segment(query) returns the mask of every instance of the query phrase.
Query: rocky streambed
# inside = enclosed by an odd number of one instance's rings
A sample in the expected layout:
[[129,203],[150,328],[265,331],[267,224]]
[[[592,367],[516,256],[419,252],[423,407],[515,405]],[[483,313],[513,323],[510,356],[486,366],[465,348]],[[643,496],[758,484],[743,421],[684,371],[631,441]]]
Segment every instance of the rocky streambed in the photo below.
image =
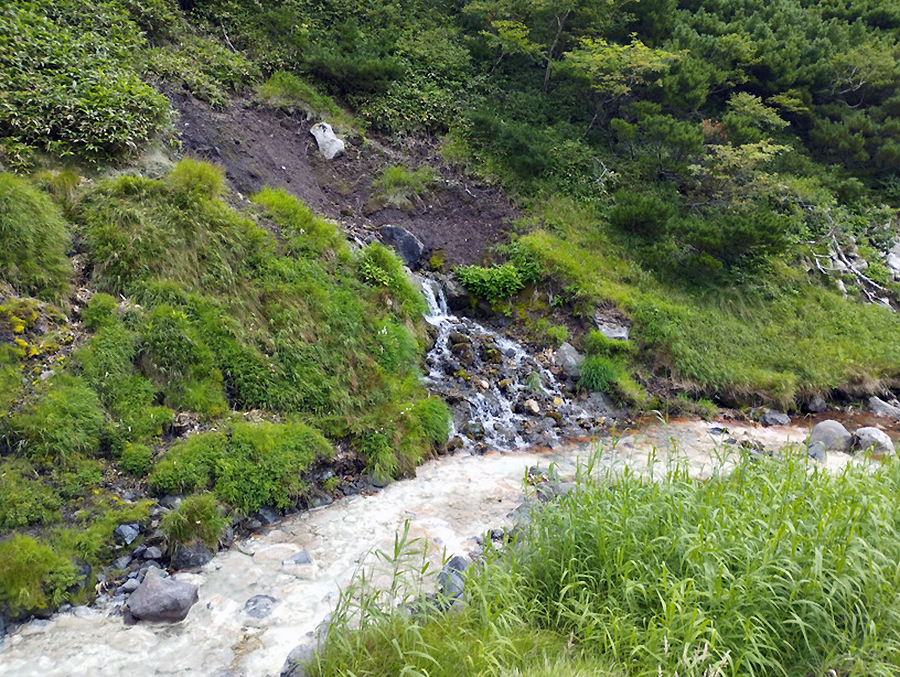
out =
[[[130,674],[264,677],[280,675],[287,655],[299,645],[312,645],[316,630],[336,604],[341,588],[350,582],[361,560],[373,549],[391,550],[396,533],[409,523],[409,536],[427,542],[427,556],[437,572],[444,557],[455,555],[470,560],[479,555],[479,539],[491,530],[509,528],[524,511],[518,510],[530,489],[524,481],[529,468],[553,466],[563,482],[573,478],[580,463],[600,452],[595,472],[629,466],[643,472],[654,471],[675,458],[687,463],[693,476],[705,476],[738,445],[760,454],[774,453],[788,444],[801,444],[810,434],[809,426],[759,426],[754,423],[680,421],[655,423],[617,437],[606,436],[591,444],[568,445],[553,451],[490,452],[481,456],[463,452],[430,461],[420,468],[417,477],[392,484],[374,495],[349,497],[322,508],[286,518],[267,531],[240,541],[194,572],[171,574],[175,579],[198,586],[198,599],[182,622],[124,624],[122,604],[101,599],[96,607],[71,609],[46,620],[33,620],[6,637],[0,648],[0,676],[116,676]],[[824,466],[836,471],[858,456],[832,450],[825,453]]]

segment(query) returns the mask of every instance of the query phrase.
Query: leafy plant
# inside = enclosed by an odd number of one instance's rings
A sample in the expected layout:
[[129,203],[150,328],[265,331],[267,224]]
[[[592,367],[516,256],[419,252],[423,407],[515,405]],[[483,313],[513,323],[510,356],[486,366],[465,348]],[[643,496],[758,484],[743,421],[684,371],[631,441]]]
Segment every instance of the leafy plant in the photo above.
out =
[[524,283],[518,270],[513,264],[508,264],[487,268],[480,266],[460,266],[453,271],[462,285],[473,294],[490,302],[495,303],[507,299],[520,291],[524,288]]

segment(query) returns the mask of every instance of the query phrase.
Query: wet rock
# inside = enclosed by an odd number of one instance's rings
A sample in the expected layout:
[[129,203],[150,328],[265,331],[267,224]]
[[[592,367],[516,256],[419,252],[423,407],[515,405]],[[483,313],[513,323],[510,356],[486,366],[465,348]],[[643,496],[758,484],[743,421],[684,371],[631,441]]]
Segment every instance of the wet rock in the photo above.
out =
[[395,250],[400,257],[411,270],[418,270],[425,248],[423,243],[411,232],[401,227],[390,225],[385,225],[379,229],[379,235],[383,243]]
[[774,410],[768,410],[763,413],[759,420],[759,421],[764,427],[779,426],[784,426],[789,425],[791,421],[789,416],[788,416],[782,412]]
[[282,565],[285,570],[301,579],[310,580],[314,578],[318,572],[318,567],[312,555],[306,550],[302,550],[282,561]]
[[818,462],[826,462],[827,451],[823,442],[815,442],[808,446],[808,457]]
[[805,406],[805,410],[810,413],[820,413],[826,411],[828,405],[822,396],[814,396]]
[[310,128],[310,134],[314,136],[320,152],[327,160],[331,160],[343,154],[345,147],[344,141],[338,138],[335,134],[331,125],[325,122],[321,122]]
[[585,359],[583,355],[576,350],[570,343],[566,342],[560,346],[555,355],[556,361],[566,375],[576,379],[580,376],[581,365]]
[[442,286],[447,304],[448,309],[452,311],[459,311],[468,309],[472,307],[473,297],[453,276],[439,276],[438,279]]
[[140,581],[137,580],[137,578],[128,578],[125,582],[121,587],[124,593],[129,594],[135,591],[140,585]]
[[266,595],[257,595],[247,600],[243,609],[245,613],[252,618],[257,619],[262,619],[270,615],[278,602],[276,598]]
[[140,533],[139,525],[135,523],[117,525],[114,533],[114,537],[117,544],[122,545],[129,545],[137,539]]
[[831,420],[827,420],[819,423],[813,427],[809,440],[810,446],[817,442],[821,442],[827,451],[841,452],[845,453],[849,451],[851,446],[853,437],[849,431],[839,422]]
[[884,416],[900,422],[900,407],[892,405],[877,397],[874,396],[869,399],[868,405],[871,412],[879,416]]
[[870,451],[874,453],[885,455],[893,455],[895,450],[891,438],[883,431],[874,427],[864,427],[857,430],[854,436],[852,448],[854,451],[861,452]]
[[254,516],[254,518],[261,522],[264,525],[270,525],[274,524],[280,520],[280,516],[276,510],[265,505],[264,507],[260,508]]
[[171,566],[176,569],[189,569],[198,568],[206,564],[213,559],[214,553],[205,545],[200,543],[189,545],[182,545],[176,551],[170,562]]
[[286,660],[281,672],[281,677],[305,677],[309,674],[305,666],[308,665],[317,649],[317,642],[300,645],[291,650]]
[[184,620],[192,607],[199,599],[198,587],[192,584],[161,577],[150,573],[128,599],[126,609],[125,624],[132,624],[138,621],[174,623]]
[[441,594],[450,599],[455,599],[461,596],[464,590],[464,580],[463,575],[470,565],[468,561],[463,557],[456,555],[449,560],[444,566],[438,576],[438,589]]
[[483,440],[485,436],[485,431],[484,424],[478,420],[472,420],[467,422],[463,430],[464,435],[475,441]]

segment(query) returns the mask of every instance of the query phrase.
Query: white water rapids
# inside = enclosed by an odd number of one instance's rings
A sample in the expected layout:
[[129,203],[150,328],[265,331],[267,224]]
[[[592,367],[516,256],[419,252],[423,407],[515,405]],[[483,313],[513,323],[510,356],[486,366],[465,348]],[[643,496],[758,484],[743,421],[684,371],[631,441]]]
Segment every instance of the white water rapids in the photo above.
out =
[[[573,476],[578,462],[592,452],[587,444],[545,454],[520,452],[479,456],[463,454],[439,458],[422,465],[416,478],[395,483],[373,495],[347,498],[320,509],[290,517],[263,534],[245,540],[219,554],[196,574],[178,574],[200,585],[200,599],[183,622],[174,625],[152,624],[124,625],[121,617],[94,609],[58,614],[48,621],[32,621],[5,638],[0,649],[0,677],[118,677],[122,675],[184,675],[217,677],[230,670],[247,677],[278,676],[288,653],[299,644],[312,641],[312,633],[336,602],[340,588],[348,583],[360,560],[372,547],[390,550],[396,533],[409,520],[411,536],[429,541],[429,558],[439,567],[442,553],[466,555],[477,548],[474,537],[511,524],[509,516],[525,494],[523,479],[527,468],[536,464],[545,469],[554,462],[561,479]],[[712,467],[728,435],[738,439],[748,435],[772,449],[803,439],[809,431],[801,427],[759,428],[754,425],[728,423],[729,434],[713,431],[703,421],[653,425],[618,440],[613,451],[607,441],[601,466],[646,468],[649,456],[664,461],[673,453],[689,463],[693,474],[703,475]],[[300,578],[281,562],[300,550],[307,550],[316,560],[317,570],[310,578]],[[243,611],[246,601],[257,595],[268,595],[278,600],[271,615],[259,621]],[[849,457],[829,453],[829,467],[841,467]]]

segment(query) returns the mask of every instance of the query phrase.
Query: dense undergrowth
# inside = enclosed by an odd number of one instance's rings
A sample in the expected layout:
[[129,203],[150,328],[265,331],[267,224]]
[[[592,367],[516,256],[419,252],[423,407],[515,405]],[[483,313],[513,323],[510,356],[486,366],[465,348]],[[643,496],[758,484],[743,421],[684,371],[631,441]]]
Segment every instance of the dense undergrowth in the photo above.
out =
[[555,504],[534,514],[513,544],[487,554],[483,562],[467,574],[463,609],[412,615],[400,602],[419,607],[417,542],[403,542],[399,552],[383,554],[382,567],[397,573],[390,590],[378,591],[359,581],[345,592],[322,651],[310,668],[314,675],[655,675],[895,675],[900,647],[900,600],[897,595],[900,544],[895,527],[899,516],[893,496],[900,486],[900,466],[892,459],[875,469],[852,465],[838,475],[809,467],[804,455],[789,455],[779,460],[741,461],[734,470],[705,480],[690,479],[685,467],[657,464],[655,481],[633,473],[584,475],[578,487]]

